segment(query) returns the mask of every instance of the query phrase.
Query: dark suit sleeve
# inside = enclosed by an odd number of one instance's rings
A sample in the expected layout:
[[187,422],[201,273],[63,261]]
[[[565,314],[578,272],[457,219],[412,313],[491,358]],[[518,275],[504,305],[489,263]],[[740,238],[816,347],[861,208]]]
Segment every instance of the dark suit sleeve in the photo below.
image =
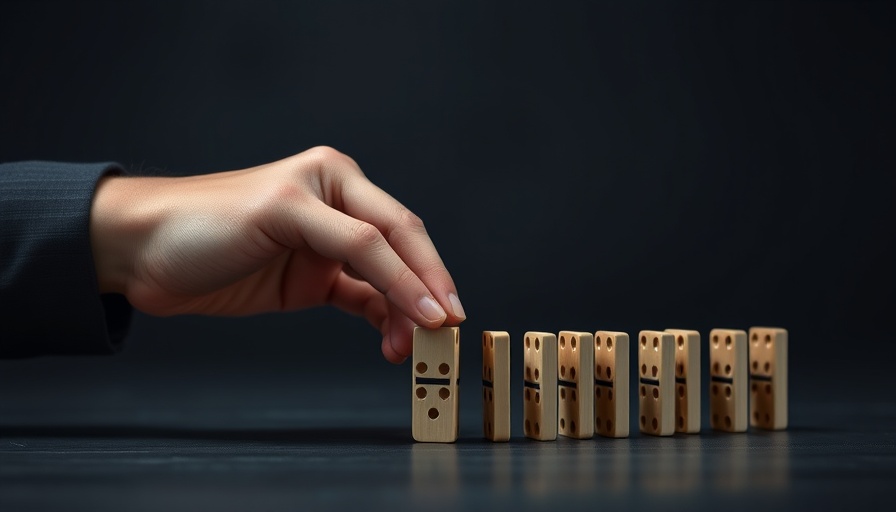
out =
[[0,356],[6,358],[56,354],[94,354],[113,353],[119,350],[130,320],[131,308],[122,295],[99,295],[89,235],[89,213],[97,182],[102,176],[123,173],[116,164],[69,164],[45,162],[0,163],[0,313]]

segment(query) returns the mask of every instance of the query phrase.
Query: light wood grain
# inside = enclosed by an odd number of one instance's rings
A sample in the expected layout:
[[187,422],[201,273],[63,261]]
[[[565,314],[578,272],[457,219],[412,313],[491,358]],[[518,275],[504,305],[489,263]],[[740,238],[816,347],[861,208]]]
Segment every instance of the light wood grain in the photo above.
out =
[[594,335],[594,408],[595,412],[594,429],[597,434],[604,437],[623,438],[629,436],[629,413],[630,409],[629,378],[630,343],[628,334],[623,332],[605,331],[597,331]]
[[710,352],[710,425],[713,429],[731,432],[746,432],[748,422],[747,393],[748,362],[747,353],[747,335],[743,330],[723,329],[713,329],[710,334],[709,342]]
[[448,443],[456,441],[458,432],[459,327],[451,327],[429,329],[415,327],[413,339],[412,392],[412,435],[417,442],[437,442]]
[[701,428],[700,407],[701,381],[700,358],[700,333],[694,330],[672,329],[666,329],[675,339],[675,398],[676,432],[689,433],[699,433]]
[[510,335],[504,331],[484,331],[482,338],[482,350],[483,362],[482,366],[483,396],[483,433],[485,438],[495,442],[509,441],[511,428],[510,421]]
[[524,358],[524,409],[523,420],[524,434],[529,438],[545,441],[556,440],[557,433],[557,336],[550,333],[530,331],[525,334],[523,342]]
[[754,427],[771,430],[782,430],[787,428],[788,418],[787,388],[788,384],[788,333],[786,329],[770,327],[751,327],[749,333],[750,385],[751,389],[750,412],[750,424]]
[[593,395],[593,369],[594,355],[593,336],[590,332],[560,331],[558,342],[558,433],[566,437],[581,439],[588,439],[594,436]]
[[639,415],[640,431],[646,434],[662,436],[668,436],[674,434],[674,356],[673,335],[665,332],[644,330],[639,333]]

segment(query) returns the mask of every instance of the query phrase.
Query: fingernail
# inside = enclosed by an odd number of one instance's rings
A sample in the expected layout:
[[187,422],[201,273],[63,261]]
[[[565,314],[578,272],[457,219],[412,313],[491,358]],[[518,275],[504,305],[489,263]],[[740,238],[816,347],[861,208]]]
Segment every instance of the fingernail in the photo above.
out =
[[446,313],[443,309],[432,297],[424,296],[417,302],[418,310],[422,315],[423,317],[432,322],[440,321],[446,317]]
[[449,301],[453,310],[454,315],[459,318],[466,318],[465,312],[463,307],[457,295],[451,292],[448,296]]

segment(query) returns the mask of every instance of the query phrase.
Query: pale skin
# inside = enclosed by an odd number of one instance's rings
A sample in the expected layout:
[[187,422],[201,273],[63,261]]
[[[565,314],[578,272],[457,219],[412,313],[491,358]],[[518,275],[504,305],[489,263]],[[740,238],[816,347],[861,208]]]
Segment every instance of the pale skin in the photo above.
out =
[[331,148],[318,147],[279,161],[251,168],[198,176],[171,178],[107,177],[99,182],[91,210],[90,233],[100,292],[124,294],[134,307],[154,316],[189,314],[236,316],[275,311],[290,311],[328,304],[364,318],[382,333],[382,352],[387,360],[401,364],[412,352],[412,326],[434,327],[459,324],[466,318],[453,281],[418,216],[368,180],[353,159]]

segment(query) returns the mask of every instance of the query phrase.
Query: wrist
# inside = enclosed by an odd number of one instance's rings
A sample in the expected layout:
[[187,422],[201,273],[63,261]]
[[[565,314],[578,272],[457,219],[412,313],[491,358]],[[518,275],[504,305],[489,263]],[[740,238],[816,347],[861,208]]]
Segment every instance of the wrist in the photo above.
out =
[[152,196],[147,189],[148,184],[154,180],[165,180],[154,178],[139,178],[116,176],[109,176],[100,180],[96,188],[90,215],[90,239],[99,289],[101,293],[118,293],[127,295],[128,286],[132,281],[137,260],[141,250],[158,217],[147,207],[149,203],[146,199]]

